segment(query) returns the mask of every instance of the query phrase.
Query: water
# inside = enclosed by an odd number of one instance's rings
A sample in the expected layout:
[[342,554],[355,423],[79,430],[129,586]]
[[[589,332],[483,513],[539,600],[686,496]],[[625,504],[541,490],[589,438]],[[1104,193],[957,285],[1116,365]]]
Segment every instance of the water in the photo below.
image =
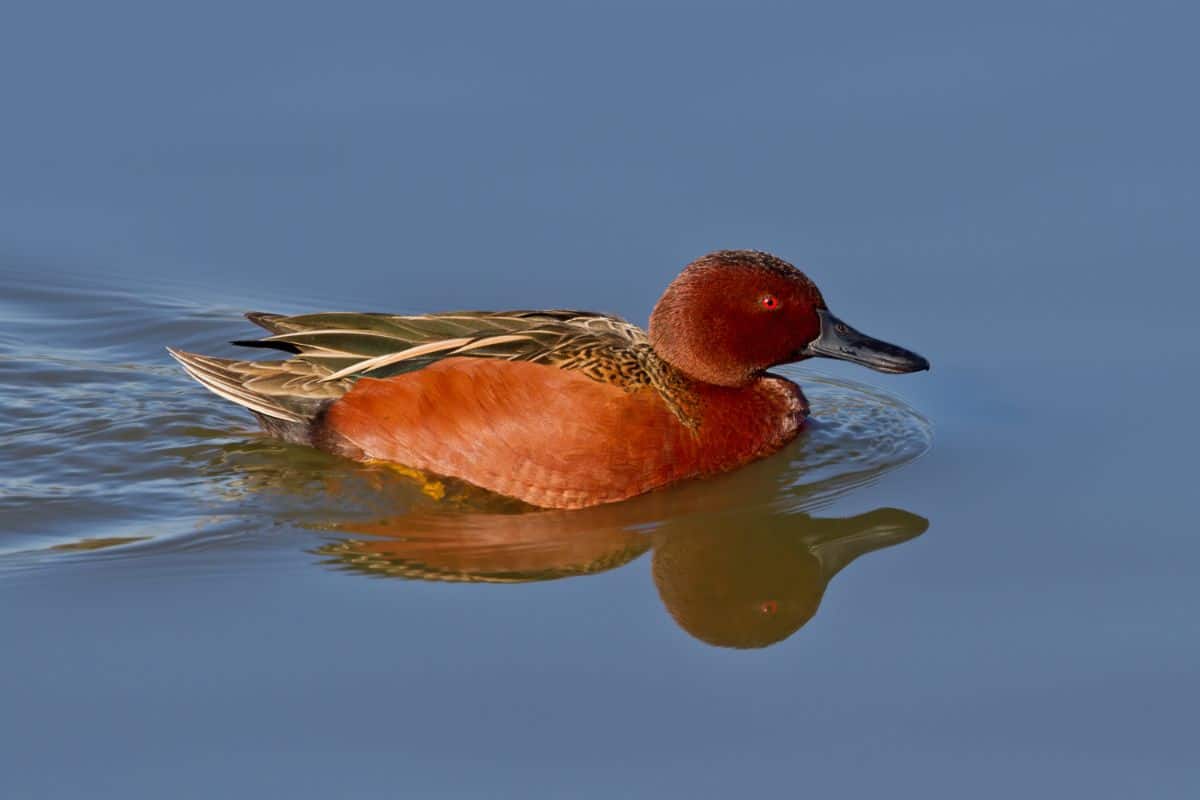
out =
[[[1193,797],[1200,788],[1193,736],[1200,689],[1195,471],[1197,192],[1194,11],[1176,3],[1006,6],[984,11],[953,4],[820,8],[517,5],[438,10],[210,4],[200,14],[123,1],[100,11],[29,6],[0,28],[0,86],[6,101],[0,165],[0,528],[0,787],[5,797],[324,796],[704,797],[814,792],[831,795]],[[786,369],[810,396],[819,422],[786,452],[727,476],[580,513],[527,511],[454,485],[440,501],[407,476],[262,439],[245,414],[187,380],[162,347],[228,355],[227,340],[251,333],[240,312],[587,306],[641,321],[681,264],[718,246],[767,248],[804,266],[847,322],[930,357],[932,373],[889,377],[829,362]]]

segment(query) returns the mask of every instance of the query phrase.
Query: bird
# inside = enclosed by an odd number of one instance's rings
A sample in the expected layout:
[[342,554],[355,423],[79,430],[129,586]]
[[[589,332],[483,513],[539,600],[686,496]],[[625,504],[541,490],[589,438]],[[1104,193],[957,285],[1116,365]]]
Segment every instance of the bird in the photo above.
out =
[[574,310],[461,311],[415,315],[345,312],[286,315],[252,312],[245,317],[270,335],[233,344],[287,353],[283,360],[234,360],[167,349],[191,377],[216,394],[253,412],[267,435],[363,462],[383,462],[422,474],[450,478],[535,507],[573,509],[621,501],[680,482],[724,473],[777,452],[800,435],[811,409],[799,385],[769,369],[815,357],[838,358],[890,374],[929,370],[929,361],[916,353],[861,333],[830,312],[816,284],[789,262],[758,250],[720,250],[690,262],[668,286],[653,309],[646,330],[613,315]]

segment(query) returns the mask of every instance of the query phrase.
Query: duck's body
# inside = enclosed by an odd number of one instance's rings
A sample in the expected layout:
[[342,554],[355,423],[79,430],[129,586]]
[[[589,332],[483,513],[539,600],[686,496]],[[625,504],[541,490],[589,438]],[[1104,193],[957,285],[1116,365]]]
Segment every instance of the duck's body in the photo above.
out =
[[[798,385],[764,371],[768,365],[807,357],[791,338],[801,337],[805,346],[826,333],[815,313],[824,306],[814,286],[798,271],[773,257],[747,251],[726,251],[696,262],[668,291],[652,316],[650,333],[613,316],[573,311],[464,312],[415,316],[371,314],[247,315],[273,335],[243,345],[281,349],[294,357],[283,361],[237,361],[171,351],[188,373],[214,392],[253,411],[271,434],[359,460],[383,460],[467,482],[542,507],[576,508],[625,499],[680,480],[722,472],[776,452],[798,435],[809,408]],[[754,277],[754,303],[767,298],[772,303],[724,320],[704,307],[706,299],[728,304],[730,270],[740,282]],[[790,333],[784,340],[743,341],[734,324],[748,321]],[[704,330],[712,351],[696,352],[698,331]],[[694,269],[704,274],[705,283],[682,281]],[[785,302],[791,316],[773,313]]]

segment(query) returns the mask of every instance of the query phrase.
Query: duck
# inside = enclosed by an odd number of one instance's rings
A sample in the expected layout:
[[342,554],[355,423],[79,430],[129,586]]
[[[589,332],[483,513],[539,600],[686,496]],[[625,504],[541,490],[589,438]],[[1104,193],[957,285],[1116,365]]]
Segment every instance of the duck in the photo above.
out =
[[776,453],[800,436],[811,411],[800,385],[769,370],[818,356],[852,362],[887,374],[929,370],[929,361],[912,351],[865,335],[833,315],[814,282],[788,261],[758,250],[721,250],[691,261],[669,285],[654,307],[646,329],[613,315],[575,310],[460,311],[414,315],[349,312],[284,315],[250,311],[245,317],[270,335],[232,344],[283,352],[287,359],[237,360],[167,349],[188,375],[219,396],[252,412],[267,435],[363,462],[382,462],[423,475],[447,477],[539,508],[574,509],[621,501],[678,483],[726,472]]

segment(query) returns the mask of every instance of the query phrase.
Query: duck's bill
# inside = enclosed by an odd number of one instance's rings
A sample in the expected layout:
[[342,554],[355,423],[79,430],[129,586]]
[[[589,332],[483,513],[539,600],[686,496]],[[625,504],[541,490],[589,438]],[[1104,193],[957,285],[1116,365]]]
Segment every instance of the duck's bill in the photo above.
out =
[[927,370],[931,367],[925,358],[901,347],[867,336],[842,321],[827,310],[819,310],[818,314],[821,324],[819,336],[804,349],[805,356],[830,358],[852,362],[886,373],[906,373]]

